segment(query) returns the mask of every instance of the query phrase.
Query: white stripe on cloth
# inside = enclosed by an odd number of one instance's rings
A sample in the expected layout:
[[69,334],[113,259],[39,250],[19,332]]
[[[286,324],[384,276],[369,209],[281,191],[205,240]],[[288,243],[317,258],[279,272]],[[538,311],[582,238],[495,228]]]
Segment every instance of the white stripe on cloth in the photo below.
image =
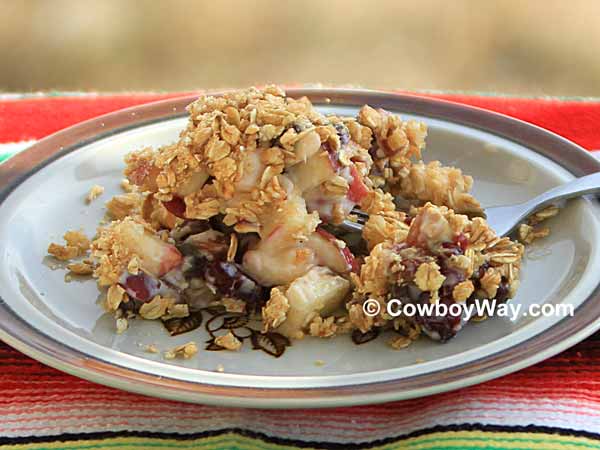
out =
[[29,147],[37,142],[36,140],[28,140],[26,141],[15,142],[9,143],[0,143],[0,158],[6,156],[12,155],[20,152]]
[[[150,399],[147,406],[143,403],[94,401],[82,403],[59,402],[46,411],[34,405],[27,411],[5,411],[0,416],[0,433],[5,436],[114,431],[128,430],[188,433],[227,428],[241,428],[290,439],[351,443],[402,435],[421,429],[458,424],[479,423],[489,425],[518,426],[534,425],[600,432],[600,419],[597,402],[573,399],[556,400],[540,397],[536,399],[499,397],[489,398],[475,395],[457,399],[451,395],[444,395],[433,401],[423,401],[418,411],[409,410],[409,405],[414,407],[415,402],[365,407],[363,416],[353,417],[353,413],[347,413],[320,411],[317,423],[302,410],[288,410],[284,419],[277,410],[262,411],[184,404],[163,403],[164,407]],[[385,408],[395,408],[391,412]]]

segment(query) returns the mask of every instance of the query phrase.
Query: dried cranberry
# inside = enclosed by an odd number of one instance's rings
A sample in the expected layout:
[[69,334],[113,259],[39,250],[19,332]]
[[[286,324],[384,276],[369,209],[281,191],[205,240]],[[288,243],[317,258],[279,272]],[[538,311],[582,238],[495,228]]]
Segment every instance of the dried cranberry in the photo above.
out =
[[127,293],[130,297],[138,300],[144,302],[148,301],[156,292],[160,288],[161,282],[143,273],[139,273],[138,275],[131,275],[127,276],[123,285]]
[[325,144],[323,146],[327,152],[332,167],[336,173],[342,168],[342,166],[339,160],[339,157],[336,151],[333,150],[329,145]]
[[455,243],[461,248],[463,252],[468,248],[469,242],[467,237],[464,233],[460,233],[456,236],[455,241]]
[[174,196],[172,200],[168,201],[164,201],[163,204],[167,210],[177,217],[181,218],[185,218],[186,206],[184,200],[179,197]]

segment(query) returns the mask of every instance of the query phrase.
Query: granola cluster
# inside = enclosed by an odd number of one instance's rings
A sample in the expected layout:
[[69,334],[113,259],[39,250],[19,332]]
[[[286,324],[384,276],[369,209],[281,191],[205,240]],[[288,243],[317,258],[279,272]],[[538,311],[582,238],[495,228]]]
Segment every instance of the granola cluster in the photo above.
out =
[[[523,253],[523,245],[506,237],[498,237],[481,217],[470,219],[445,207],[426,203],[412,220],[404,241],[388,239],[377,244],[366,259],[359,274],[352,274],[356,288],[350,311],[350,318],[363,333],[374,327],[383,327],[395,319],[387,314],[385,306],[392,299],[398,299],[404,303],[439,302],[450,303],[496,299],[502,303],[513,296],[519,284],[519,275]],[[461,320],[445,320],[417,317],[414,324],[438,339],[446,340],[453,336],[462,326]],[[362,310],[362,303],[368,299],[376,299],[382,306],[377,316],[368,321]],[[404,235],[404,225],[401,229]]]
[[385,186],[388,191],[405,199],[425,202],[430,201],[437,205],[446,206],[459,213],[474,215],[481,215],[483,211],[479,203],[469,192],[473,183],[472,177],[465,175],[458,168],[442,166],[438,160],[426,164],[421,161],[421,152],[425,145],[427,130],[425,124],[414,121],[402,121],[399,117],[381,109],[375,110],[366,104],[359,112],[358,121],[371,130],[375,138],[371,152],[376,170],[370,177],[379,185]]

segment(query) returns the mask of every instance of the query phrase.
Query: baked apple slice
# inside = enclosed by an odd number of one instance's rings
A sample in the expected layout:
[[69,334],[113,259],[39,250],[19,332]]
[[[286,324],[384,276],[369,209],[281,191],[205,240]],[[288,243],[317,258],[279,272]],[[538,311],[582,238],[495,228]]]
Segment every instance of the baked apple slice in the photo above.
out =
[[335,236],[320,228],[318,228],[310,237],[307,243],[307,247],[313,250],[316,256],[317,264],[328,267],[335,272],[341,274],[347,273],[353,270],[356,264],[354,256],[350,250],[343,241],[337,239]]
[[323,267],[314,267],[304,275],[292,282],[285,293],[290,306],[286,319],[276,330],[287,337],[294,338],[301,337],[309,324],[317,315],[327,316],[332,314],[341,307],[350,289],[350,282],[344,278],[333,273],[330,269]]
[[121,242],[127,246],[131,253],[139,256],[141,268],[156,278],[159,278],[182,264],[182,256],[175,246],[163,241],[149,231],[145,229],[143,225],[130,220],[126,220],[117,225],[116,231],[121,235]]
[[288,175],[294,184],[298,191],[303,192],[318,186],[325,181],[333,178],[336,174],[337,169],[332,162],[327,151],[319,151],[304,162],[295,165],[288,170]]

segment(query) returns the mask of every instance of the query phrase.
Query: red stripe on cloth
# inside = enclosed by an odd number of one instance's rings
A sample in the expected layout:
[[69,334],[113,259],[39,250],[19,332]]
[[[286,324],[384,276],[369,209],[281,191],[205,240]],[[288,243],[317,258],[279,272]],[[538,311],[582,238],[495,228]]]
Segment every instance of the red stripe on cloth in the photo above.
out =
[[[32,99],[0,101],[0,142],[11,142],[32,139],[37,139],[84,120],[120,109],[153,101],[185,95],[184,93],[124,95],[39,98]],[[482,97],[458,95],[432,95],[425,96],[448,100],[480,107],[512,116],[548,129],[573,141],[588,149],[600,149],[600,133],[597,128],[600,121],[600,102],[579,102],[544,99],[533,99]]]
[[117,95],[104,96],[100,95],[89,95],[73,97],[58,97],[21,99],[0,101],[0,142],[13,142],[41,138],[82,121],[121,109],[154,101],[186,95],[185,93],[170,93],[168,94]]
[[[592,362],[600,360],[600,349],[596,341],[586,341],[570,350],[536,365],[505,377],[455,392],[393,404],[367,406],[370,415],[389,415],[391,410],[418,409],[448,400],[454,401],[457,397],[483,401],[494,401],[514,399],[524,401],[528,399],[539,398],[562,400],[577,400],[591,404],[600,405],[600,367],[583,361]],[[1,353],[5,356],[11,355],[10,361],[28,365],[28,370],[22,372],[11,370],[12,364],[0,364],[0,404],[9,405],[54,402],[58,399],[65,403],[82,399],[106,401],[127,401],[140,400],[148,404],[165,404],[164,400],[153,399],[123,392],[91,383],[57,371],[35,361],[4,345],[0,345]],[[310,411],[312,416],[339,414],[352,414],[355,408],[338,408],[322,411]]]
[[487,109],[518,118],[554,132],[576,143],[589,150],[600,148],[600,134],[599,130],[600,118],[600,102],[592,102],[564,101],[553,99],[531,99],[443,95],[433,95],[433,97],[467,104]]

